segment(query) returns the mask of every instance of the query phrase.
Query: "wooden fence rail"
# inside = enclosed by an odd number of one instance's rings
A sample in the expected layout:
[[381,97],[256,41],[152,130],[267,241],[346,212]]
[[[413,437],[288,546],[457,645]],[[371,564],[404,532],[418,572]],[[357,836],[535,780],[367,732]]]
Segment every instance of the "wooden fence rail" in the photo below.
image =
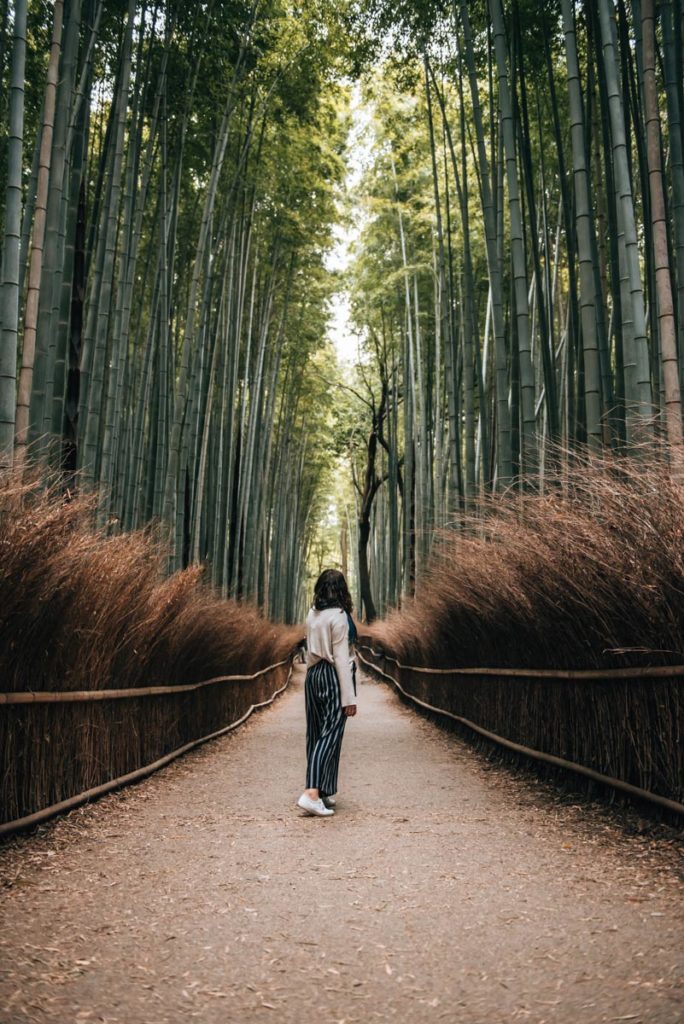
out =
[[260,676],[288,663],[289,658],[251,674],[245,674],[221,676],[192,684],[183,684],[176,686],[162,686],[113,689],[100,689],[84,691],[31,691],[0,693],[0,705],[10,704],[63,703],[132,698],[170,694],[177,694],[190,692],[221,683],[254,680]]
[[107,792],[147,776],[193,748],[238,727],[255,710],[271,703],[288,685],[293,668],[290,657],[250,675],[224,676],[189,685],[64,692],[0,693],[0,837],[24,830]]
[[391,682],[404,697],[425,710],[458,722],[479,735],[521,755],[571,771],[638,799],[648,801],[678,815],[684,815],[684,670],[683,666],[569,671],[472,668],[444,669],[404,665],[386,652],[361,643],[358,657],[374,672]]

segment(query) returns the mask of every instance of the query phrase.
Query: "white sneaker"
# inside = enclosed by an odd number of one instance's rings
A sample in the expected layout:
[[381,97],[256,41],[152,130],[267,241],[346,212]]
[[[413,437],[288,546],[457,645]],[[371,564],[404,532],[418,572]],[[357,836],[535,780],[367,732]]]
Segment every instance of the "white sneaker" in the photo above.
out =
[[335,812],[330,808],[326,807],[321,798],[314,800],[304,793],[299,798],[297,802],[298,806],[309,814],[319,816],[331,816]]
[[336,808],[336,796],[332,795],[330,796],[326,796],[322,798],[324,805],[329,808]]

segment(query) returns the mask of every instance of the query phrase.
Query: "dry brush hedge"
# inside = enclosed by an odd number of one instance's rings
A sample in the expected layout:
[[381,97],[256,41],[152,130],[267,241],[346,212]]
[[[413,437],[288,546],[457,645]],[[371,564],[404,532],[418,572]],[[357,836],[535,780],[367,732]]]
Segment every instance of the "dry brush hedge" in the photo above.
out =
[[409,697],[506,741],[542,756],[542,760],[559,759],[576,768],[585,768],[596,774],[597,781],[624,783],[649,795],[666,807],[670,801],[681,806],[668,808],[679,813],[684,802],[684,759],[681,739],[684,734],[684,702],[682,696],[684,673],[666,677],[590,678],[575,679],[489,673],[452,673],[428,674],[414,667],[401,664],[374,647],[363,652],[372,667],[394,680]]
[[[371,642],[402,663],[385,662],[384,668],[418,699],[467,719],[514,742],[564,758],[680,803],[684,802],[684,680],[682,674],[608,679],[533,678],[534,670],[616,670],[684,665],[684,488],[658,459],[576,459],[564,477],[543,496],[528,494],[493,500],[467,530],[443,534],[422,587],[404,608],[370,630]],[[472,670],[467,675],[412,672],[408,666]],[[506,670],[533,670],[524,678],[507,675]],[[477,668],[503,671],[472,673]]]
[[[298,631],[270,624],[249,607],[219,599],[201,583],[201,570],[194,568],[163,578],[164,548],[150,531],[111,537],[92,528],[92,501],[84,496],[67,501],[60,492],[33,481],[23,485],[7,479],[0,490],[0,693],[67,692],[187,685],[222,676],[252,674],[284,660],[299,637]],[[188,692],[92,701],[0,705],[0,822],[15,820],[137,769],[190,742],[215,731],[240,718],[250,706],[267,700],[284,682],[289,668],[284,664],[251,680],[232,680]]]

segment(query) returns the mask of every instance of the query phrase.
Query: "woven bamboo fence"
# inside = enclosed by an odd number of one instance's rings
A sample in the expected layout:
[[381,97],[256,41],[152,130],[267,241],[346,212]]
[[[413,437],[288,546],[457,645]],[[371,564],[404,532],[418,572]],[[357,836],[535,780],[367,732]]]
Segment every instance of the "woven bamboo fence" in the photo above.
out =
[[124,689],[96,689],[83,691],[0,693],[0,837],[26,828],[110,790],[142,778],[193,747],[226,732],[245,720],[253,710],[269,703],[287,686],[292,670],[290,657],[253,674],[224,676],[194,684]]
[[405,665],[375,645],[362,644],[359,655],[364,665],[392,683],[402,696],[427,712],[446,717],[520,755],[572,771],[634,797],[649,801],[681,816],[684,812],[684,666],[571,671],[472,668],[442,669]]

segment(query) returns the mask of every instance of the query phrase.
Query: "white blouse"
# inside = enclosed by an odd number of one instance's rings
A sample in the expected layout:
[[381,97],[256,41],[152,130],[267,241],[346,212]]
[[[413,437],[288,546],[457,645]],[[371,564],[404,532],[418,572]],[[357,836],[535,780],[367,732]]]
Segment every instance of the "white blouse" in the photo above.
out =
[[306,661],[307,667],[311,667],[321,660],[326,660],[333,664],[336,670],[340,686],[340,698],[342,707],[356,704],[352,671],[352,665],[348,637],[349,630],[347,616],[343,609],[334,607],[318,610],[312,607],[307,615],[306,624],[307,654]]

